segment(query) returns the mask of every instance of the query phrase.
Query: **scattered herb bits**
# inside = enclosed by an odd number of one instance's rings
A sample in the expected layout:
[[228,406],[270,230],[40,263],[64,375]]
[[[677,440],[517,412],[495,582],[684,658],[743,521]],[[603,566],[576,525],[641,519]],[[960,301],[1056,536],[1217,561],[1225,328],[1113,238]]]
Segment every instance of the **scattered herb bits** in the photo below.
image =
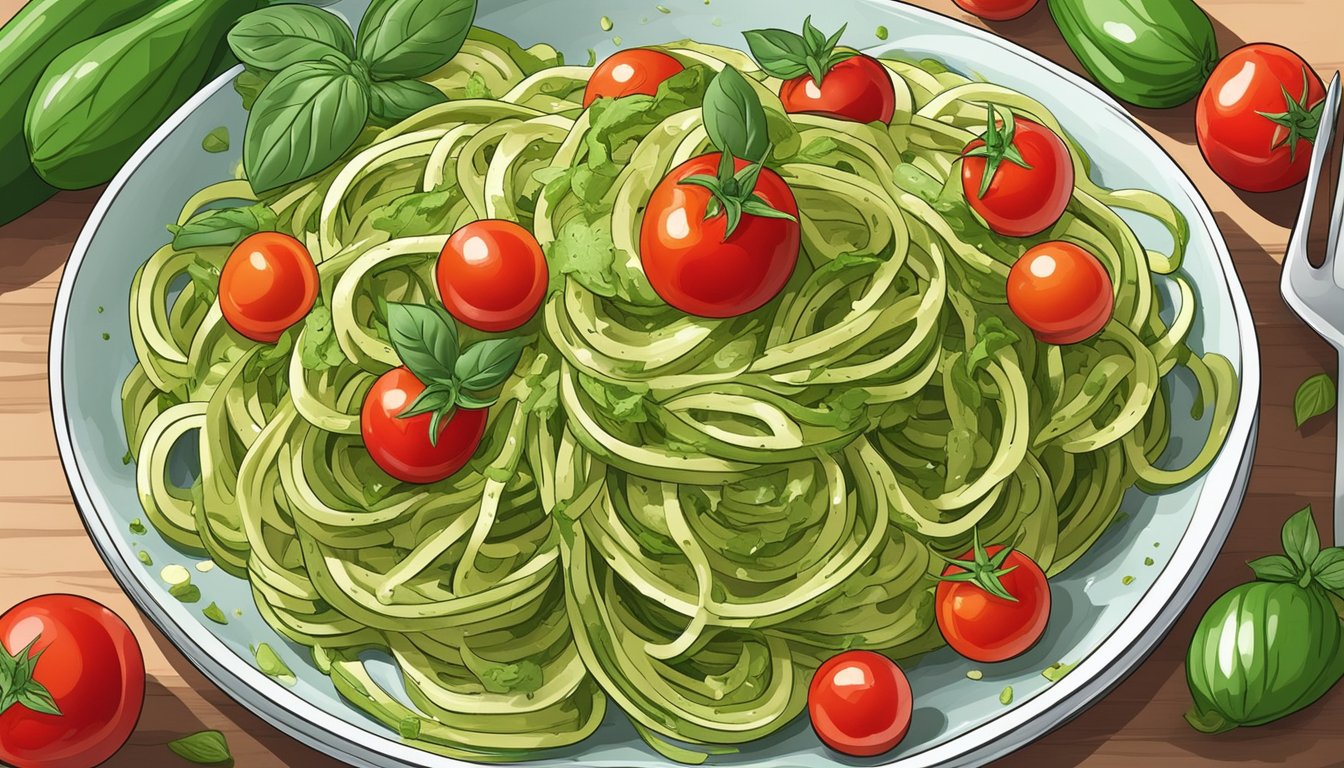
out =
[[228,151],[230,147],[230,136],[228,128],[224,126],[220,126],[210,131],[205,137],[202,142],[202,147],[206,152],[213,153],[220,153]]
[[202,612],[205,617],[216,624],[225,625],[229,623],[227,618],[224,613],[215,602],[211,602]]
[[607,16],[602,16],[599,21],[600,27],[604,31],[611,31],[614,27],[613,21]]
[[1006,706],[1011,704],[1013,700],[1013,690],[1012,686],[1006,686],[1001,692],[999,696],[999,701],[1002,705]]
[[1331,411],[1336,405],[1337,393],[1335,385],[1329,375],[1322,373],[1308,378],[1297,390],[1294,401],[1294,412],[1297,428],[1301,429],[1307,421]]
[[190,572],[183,566],[176,564],[170,564],[161,570],[160,577],[168,587],[169,594],[184,603],[194,603],[200,600],[201,594],[198,588],[191,583]]
[[979,670],[972,669],[966,672],[966,677],[971,680],[978,681],[983,678],[983,673]]
[[132,534],[139,535],[145,535],[147,531],[145,526],[140,518],[136,518],[130,521],[128,528]]
[[623,44],[623,39],[620,35],[612,37],[613,44],[619,47]]
[[1146,557],[1144,560],[1144,566],[1153,566],[1155,562],[1152,557]]
[[167,743],[168,748],[177,755],[190,762],[203,765],[216,765],[232,763],[233,759],[224,735],[218,731],[211,730],[199,732]]
[[881,25],[876,28],[875,33],[876,38],[884,41],[889,38],[889,31],[887,27],[883,25]]
[[285,686],[292,686],[297,682],[297,678],[287,665],[268,644],[264,642],[252,647],[257,666],[260,671]]
[[1122,578],[1122,583],[1126,586],[1131,585],[1135,581],[1135,577],[1131,575],[1127,575]]
[[152,557],[146,550],[140,550],[137,554],[137,559],[146,566],[153,566],[153,561]]
[[1057,682],[1074,669],[1077,665],[1076,663],[1068,664],[1062,662],[1058,662],[1048,667],[1041,672],[1042,676],[1053,683]]
[[102,340],[106,341],[110,340],[110,334],[106,332],[105,332],[101,334],[101,336]]
[[671,10],[667,7],[661,4],[656,6],[656,10],[663,14],[670,14]]

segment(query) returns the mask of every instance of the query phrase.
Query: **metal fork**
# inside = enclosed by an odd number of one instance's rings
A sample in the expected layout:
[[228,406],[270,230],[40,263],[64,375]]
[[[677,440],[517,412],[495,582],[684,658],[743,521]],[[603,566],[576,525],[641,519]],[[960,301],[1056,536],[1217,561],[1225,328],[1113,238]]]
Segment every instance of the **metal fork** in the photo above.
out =
[[[1309,231],[1316,206],[1319,183],[1336,131],[1341,99],[1340,75],[1337,71],[1331,82],[1320,121],[1302,205],[1295,224],[1284,260],[1281,281],[1281,291],[1285,301],[1304,322],[1335,347],[1340,359],[1339,376],[1335,382],[1341,387],[1338,401],[1344,408],[1344,243],[1340,243],[1344,228],[1344,167],[1336,186],[1325,257],[1322,266],[1314,267],[1308,260]],[[1344,546],[1344,416],[1338,426],[1333,522],[1335,544]]]

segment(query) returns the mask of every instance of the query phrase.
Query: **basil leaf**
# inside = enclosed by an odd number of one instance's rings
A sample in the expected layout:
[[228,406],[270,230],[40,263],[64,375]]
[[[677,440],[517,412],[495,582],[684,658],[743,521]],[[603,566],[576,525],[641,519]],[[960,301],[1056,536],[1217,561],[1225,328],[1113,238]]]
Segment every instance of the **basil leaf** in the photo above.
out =
[[774,77],[786,80],[792,79],[807,73],[806,61],[809,54],[808,46],[804,38],[795,33],[780,29],[762,29],[743,32],[751,52],[763,71]]
[[1250,561],[1248,565],[1253,571],[1257,579],[1262,581],[1279,582],[1293,582],[1299,578],[1300,571],[1295,571],[1293,563],[1286,557],[1282,555],[1272,555]]
[[714,146],[737,157],[753,161],[760,160],[767,153],[769,141],[764,110],[754,89],[736,69],[728,65],[711,82],[706,91],[702,108],[705,127]]
[[395,122],[400,122],[427,108],[447,101],[446,95],[432,86],[419,80],[411,78],[396,80],[373,82],[371,89],[371,111],[374,116]]
[[1339,592],[1344,589],[1344,548],[1332,547],[1322,551],[1311,566],[1314,579],[1329,591]]
[[264,70],[279,71],[295,63],[317,61],[326,56],[337,56],[348,59],[355,55],[354,39],[350,29],[340,17],[330,12],[306,5],[286,4],[264,8],[242,16],[228,33],[227,39],[230,47],[242,63]]
[[503,383],[513,372],[520,359],[525,343],[520,337],[506,339],[492,339],[479,342],[466,349],[456,361],[455,372],[461,383],[463,389],[477,391],[488,390]]
[[1309,505],[1290,517],[1282,528],[1282,543],[1286,554],[1300,574],[1309,569],[1320,552],[1319,534]]
[[244,168],[254,191],[264,192],[302,179],[324,169],[340,158],[355,142],[367,121],[369,110],[368,85],[347,66],[330,60],[294,64],[281,71],[259,94],[247,124],[243,152]]
[[167,743],[168,748],[180,757],[192,763],[209,765],[230,763],[233,759],[224,735],[218,731],[211,730],[199,732]]
[[230,137],[228,128],[224,126],[220,126],[210,131],[204,138],[202,142],[202,147],[204,151],[211,153],[221,153],[227,151],[230,147]]
[[368,65],[374,80],[389,80],[421,76],[441,67],[453,58],[461,48],[471,27],[476,12],[477,0],[373,0],[360,24],[358,40],[358,55]]
[[1323,373],[1308,378],[1297,390],[1294,400],[1294,412],[1297,426],[1299,430],[1308,420],[1329,412],[1336,406],[1337,390],[1329,375]]
[[389,340],[403,363],[419,380],[427,385],[452,382],[456,363],[460,363],[456,323],[447,311],[439,307],[393,303],[387,303]]
[[233,85],[234,89],[239,95],[244,109],[250,111],[260,93],[273,77],[273,73],[247,68],[235,78]]
[[483,409],[491,407],[498,401],[498,397],[478,397],[466,392],[459,392],[455,401],[456,405],[468,409]]
[[278,221],[276,214],[266,205],[258,203],[249,206],[213,209],[193,215],[184,225],[172,229],[173,235],[172,244],[175,249],[182,250],[213,246],[233,246],[249,235],[273,229]]
[[453,386],[434,384],[424,389],[417,398],[397,414],[397,418],[405,419],[420,415],[449,409],[453,407],[456,399]]
[[228,625],[228,619],[215,602],[211,602],[202,612],[203,616],[213,622],[220,625]]
[[259,670],[264,674],[275,679],[283,685],[292,686],[297,682],[297,678],[288,666],[269,645],[263,642],[252,648],[255,659]]

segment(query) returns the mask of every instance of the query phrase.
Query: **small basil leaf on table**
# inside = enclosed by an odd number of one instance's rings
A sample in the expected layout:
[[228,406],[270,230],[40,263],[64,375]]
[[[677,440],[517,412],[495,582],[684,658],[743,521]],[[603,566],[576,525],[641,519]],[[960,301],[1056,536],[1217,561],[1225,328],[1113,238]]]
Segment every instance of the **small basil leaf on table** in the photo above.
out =
[[350,28],[338,15],[306,5],[286,4],[264,8],[242,16],[228,34],[229,45],[239,60],[249,66],[264,70],[278,71],[298,62],[321,60],[324,56],[335,55],[349,59],[355,56],[355,43]]
[[374,80],[387,80],[421,76],[443,66],[457,54],[466,39],[476,12],[476,0],[373,0],[360,25],[357,45],[359,57],[368,65]]
[[1294,514],[1283,526],[1281,536],[1284,551],[1299,574],[1310,569],[1320,552],[1320,544],[1318,531],[1309,506]]
[[769,142],[765,113],[758,96],[744,77],[732,67],[725,67],[711,82],[706,91],[702,108],[705,127],[711,141],[720,150],[730,152],[733,156],[753,161],[760,160],[768,150]]
[[189,762],[206,765],[213,765],[231,763],[233,759],[224,735],[218,731],[211,730],[200,732],[169,742],[167,746],[173,752]]
[[357,140],[367,121],[369,113],[368,84],[359,77],[351,66],[327,59],[320,61],[294,64],[280,72],[258,95],[247,126],[243,151],[244,167],[253,189],[260,193],[300,180],[327,167],[340,158]]
[[1299,429],[1309,420],[1329,412],[1336,406],[1337,393],[1336,388],[1329,375],[1323,373],[1308,378],[1297,390],[1294,401],[1294,412],[1296,423]]
[[1250,561],[1248,564],[1258,580],[1274,582],[1291,582],[1297,580],[1298,575],[1294,570],[1294,563],[1282,555],[1271,555]]
[[396,122],[403,120],[427,108],[447,101],[446,95],[432,86],[419,80],[410,78],[404,79],[374,82],[371,87],[371,111],[374,116]]

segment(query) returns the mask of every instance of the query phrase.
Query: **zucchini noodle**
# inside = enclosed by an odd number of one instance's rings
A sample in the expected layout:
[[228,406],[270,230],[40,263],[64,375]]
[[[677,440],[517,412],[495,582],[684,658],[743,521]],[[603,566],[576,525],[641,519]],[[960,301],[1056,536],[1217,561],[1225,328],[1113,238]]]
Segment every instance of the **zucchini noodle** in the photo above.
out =
[[[1076,561],[1112,523],[1128,487],[1155,492],[1191,481],[1216,457],[1232,417],[1239,386],[1230,361],[1186,346],[1197,308],[1188,282],[1178,272],[1189,233],[1179,211],[1153,192],[1102,189],[1089,178],[1085,154],[1073,145],[1078,182],[1063,220],[1038,238],[998,238],[974,217],[962,194],[957,155],[983,128],[991,102],[1068,135],[1044,106],[1024,95],[925,63],[884,59],[896,89],[896,116],[888,128],[783,112],[774,82],[738,51],[687,42],[662,47],[688,67],[651,96],[581,105],[590,67],[564,65],[549,47],[525,49],[478,29],[454,61],[425,79],[451,98],[396,125],[369,127],[349,155],[327,171],[258,199],[244,180],[211,185],[189,200],[178,223],[215,205],[263,202],[312,253],[321,281],[318,310],[274,345],[255,344],[230,329],[211,293],[188,273],[224,264],[229,247],[161,248],[138,271],[130,293],[136,366],[124,383],[124,417],[141,500],[152,524],[177,548],[207,557],[251,585],[261,615],[283,636],[306,647],[343,696],[415,747],[481,762],[525,760],[593,734],[612,700],[659,752],[687,762],[773,733],[801,713],[812,672],[838,650],[874,649],[899,660],[942,645],[932,617],[940,555],[962,554],[973,539],[1016,545],[1053,576]],[[359,406],[376,377],[400,362],[388,341],[383,302],[435,303],[434,262],[451,231],[483,217],[515,220],[535,233],[551,264],[551,293],[525,332],[535,338],[490,414],[484,442],[466,469],[433,486],[401,484],[379,471],[360,440]],[[774,167],[796,194],[803,238],[799,264],[781,295],[758,311],[725,321],[690,317],[662,304],[642,273],[636,245],[643,208],[655,184],[677,165],[710,149],[699,106],[708,81],[728,61],[748,75],[766,106]],[[1030,245],[1061,238],[1087,247],[1114,278],[1115,316],[1096,338],[1063,348],[1037,342],[1006,306],[1007,270]],[[1171,467],[1169,377],[1184,369],[1210,431],[1206,443]],[[169,481],[170,454],[182,440],[197,444],[200,477],[185,489]],[[1117,211],[1151,217],[1172,235],[1169,252],[1145,249]],[[360,657],[371,649],[391,655],[405,683],[405,697],[371,678]]]

